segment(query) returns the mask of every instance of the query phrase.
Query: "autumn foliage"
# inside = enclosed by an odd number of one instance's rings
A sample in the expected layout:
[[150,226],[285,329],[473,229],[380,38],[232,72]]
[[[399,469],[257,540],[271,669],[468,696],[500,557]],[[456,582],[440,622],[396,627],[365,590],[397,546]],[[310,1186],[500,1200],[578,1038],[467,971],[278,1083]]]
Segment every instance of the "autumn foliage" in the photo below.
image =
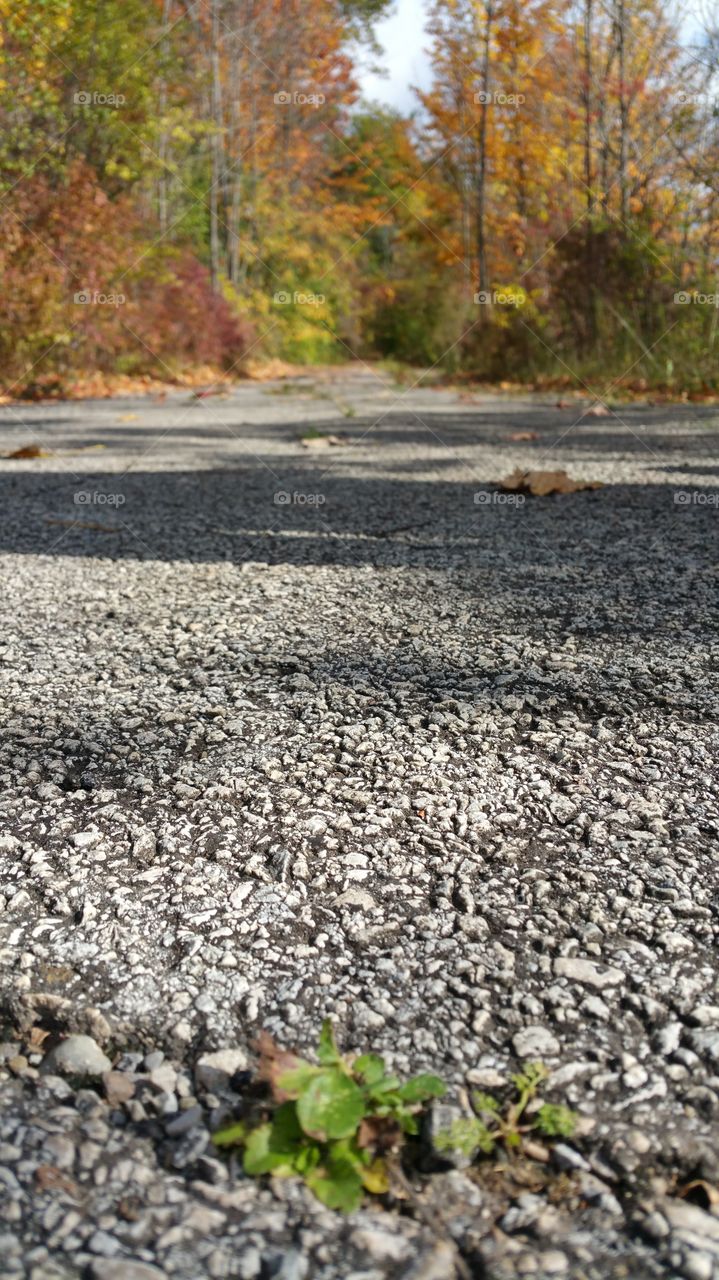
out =
[[433,0],[426,29],[433,79],[409,118],[360,98],[357,64],[369,55],[374,21],[388,8],[387,0],[110,0],[0,0],[0,272],[0,381],[7,391],[50,382],[62,389],[81,371],[178,377],[197,365],[241,373],[248,354],[312,362],[383,356],[488,378],[600,380],[700,389],[715,385],[716,289],[717,208],[713,33],[692,33],[699,50],[682,47],[683,34],[657,0]]

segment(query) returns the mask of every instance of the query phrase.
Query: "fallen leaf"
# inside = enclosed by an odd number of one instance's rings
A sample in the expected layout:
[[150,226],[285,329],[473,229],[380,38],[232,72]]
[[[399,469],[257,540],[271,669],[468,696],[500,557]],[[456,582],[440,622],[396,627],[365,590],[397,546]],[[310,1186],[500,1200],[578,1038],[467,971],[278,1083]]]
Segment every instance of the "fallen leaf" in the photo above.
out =
[[268,1031],[262,1030],[257,1039],[255,1046],[259,1054],[258,1079],[264,1081],[269,1084],[275,1101],[279,1103],[289,1100],[290,1094],[280,1087],[279,1080],[285,1073],[295,1070],[303,1065],[303,1060],[292,1052],[281,1048]]
[[572,401],[560,400],[556,402],[555,407],[559,409],[566,409],[572,407]]
[[118,421],[123,422],[128,422],[137,420],[138,416],[136,413],[128,413],[120,416]]
[[363,1149],[369,1149],[377,1153],[386,1153],[398,1147],[401,1141],[402,1133],[400,1126],[392,1117],[372,1116],[363,1119],[357,1133],[357,1145]]
[[518,492],[541,497],[553,494],[565,494],[601,488],[603,483],[595,481],[579,481],[571,479],[564,470],[549,471],[535,470],[525,471],[518,467],[512,474],[500,482],[501,489],[505,492]]
[[50,1033],[40,1026],[35,1024],[29,1031],[26,1038],[27,1044],[30,1050],[35,1051],[42,1050],[43,1043]]
[[678,1189],[678,1195],[683,1198],[687,1198],[694,1203],[716,1215],[719,1208],[719,1190],[704,1179],[695,1179]]
[[51,455],[37,445],[25,446],[3,456],[7,459],[30,459],[48,457]]
[[538,433],[533,431],[520,431],[509,434],[508,438],[509,440],[514,442],[533,441],[539,438]]
[[75,1198],[79,1198],[80,1193],[78,1185],[65,1173],[57,1167],[46,1164],[40,1164],[35,1171],[35,1179],[41,1191],[61,1190]]
[[601,403],[596,403],[587,410],[585,416],[598,417],[602,417],[609,416],[609,409]]

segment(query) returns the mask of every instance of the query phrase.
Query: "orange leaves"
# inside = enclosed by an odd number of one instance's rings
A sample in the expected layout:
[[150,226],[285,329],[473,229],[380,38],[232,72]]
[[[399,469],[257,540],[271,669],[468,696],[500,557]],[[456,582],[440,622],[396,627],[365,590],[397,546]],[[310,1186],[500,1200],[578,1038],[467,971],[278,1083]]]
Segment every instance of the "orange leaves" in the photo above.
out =
[[34,444],[19,448],[13,452],[3,455],[4,459],[21,460],[43,458],[51,455],[39,446]]

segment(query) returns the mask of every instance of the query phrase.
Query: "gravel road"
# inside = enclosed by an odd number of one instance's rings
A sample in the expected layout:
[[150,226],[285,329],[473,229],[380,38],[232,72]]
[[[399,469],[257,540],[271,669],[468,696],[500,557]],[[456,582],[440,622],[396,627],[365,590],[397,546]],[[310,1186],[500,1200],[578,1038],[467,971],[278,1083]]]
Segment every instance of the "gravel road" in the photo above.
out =
[[[562,1276],[599,1280],[719,1277],[719,1085],[717,675],[718,410],[633,405],[599,417],[537,399],[393,386],[365,368],[277,383],[239,385],[225,398],[166,397],[0,408],[0,452],[39,443],[48,456],[2,461],[1,792],[0,1274],[16,1279],[426,1280]],[[238,1105],[259,1028],[307,1050],[327,1014],[347,1049],[382,1052],[399,1072],[438,1071],[461,1109],[469,1086],[500,1089],[522,1060],[541,1059],[551,1070],[551,1097],[578,1110],[579,1131],[533,1171],[449,1168],[418,1180],[413,1202],[337,1218],[291,1181],[272,1188],[242,1179],[213,1156],[208,1131]],[[516,467],[564,468],[602,489],[510,503],[496,483]],[[338,438],[336,445],[300,442],[308,426]]]

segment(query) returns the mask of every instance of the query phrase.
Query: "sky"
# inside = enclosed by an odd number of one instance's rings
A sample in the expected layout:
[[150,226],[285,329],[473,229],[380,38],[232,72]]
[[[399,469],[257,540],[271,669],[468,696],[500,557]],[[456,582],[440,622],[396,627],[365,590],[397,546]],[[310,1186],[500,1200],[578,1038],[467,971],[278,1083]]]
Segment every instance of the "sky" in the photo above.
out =
[[359,77],[364,95],[407,112],[417,106],[417,101],[410,88],[412,84],[428,89],[430,81],[429,60],[423,51],[429,42],[424,28],[427,9],[426,0],[397,0],[391,16],[378,23],[375,29],[378,41],[384,52],[379,61],[389,73],[385,78],[366,72]]

